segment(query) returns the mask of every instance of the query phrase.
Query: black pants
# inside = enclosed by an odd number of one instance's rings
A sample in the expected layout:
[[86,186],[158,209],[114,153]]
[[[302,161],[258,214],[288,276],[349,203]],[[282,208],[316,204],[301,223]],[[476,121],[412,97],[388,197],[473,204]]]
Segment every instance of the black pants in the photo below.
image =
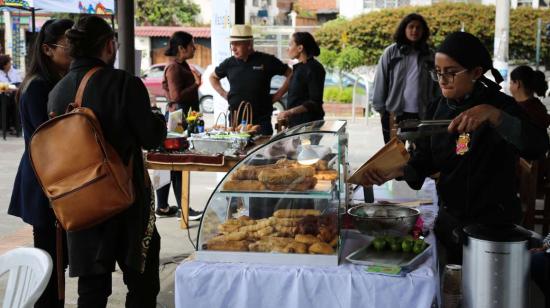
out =
[[[381,114],[381,120],[384,143],[388,143],[390,140],[391,127],[390,126],[390,113],[386,111],[382,113]],[[413,119],[419,119],[419,117],[418,113],[411,113],[405,112],[400,115],[396,117],[396,123],[398,123],[404,120]]]
[[[182,208],[181,207],[182,180],[182,173],[179,171],[170,171],[170,175],[172,187],[175,195],[178,207]],[[170,185],[168,184],[156,190],[157,196],[157,208],[167,209],[169,207],[168,200],[170,189]]]
[[[160,290],[159,271],[159,263],[160,237],[156,231],[151,240],[146,263],[145,271],[141,273],[126,266],[121,262],[118,263],[123,273],[123,280],[128,289],[125,308],[155,308],[157,296]],[[100,274],[102,275],[84,276],[80,276],[78,280],[78,308],[96,308],[107,307],[108,298],[111,294],[112,290],[112,273]]]
[[[47,286],[43,293],[35,304],[35,307],[41,308],[60,307],[64,307],[64,301],[58,299],[57,268],[57,264],[56,259],[57,255],[56,250],[56,231],[55,222],[52,221],[51,225],[44,227],[33,227],[33,232],[34,246],[48,252],[52,259],[53,267],[51,276]],[[64,255],[63,260],[66,267],[67,262],[66,237],[63,236],[64,241],[63,245],[64,251]]]

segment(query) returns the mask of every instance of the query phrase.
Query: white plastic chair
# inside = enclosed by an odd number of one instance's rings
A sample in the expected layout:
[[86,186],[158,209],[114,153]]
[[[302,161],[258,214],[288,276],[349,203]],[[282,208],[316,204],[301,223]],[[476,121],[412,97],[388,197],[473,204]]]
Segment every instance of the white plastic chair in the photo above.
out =
[[43,250],[36,248],[16,248],[0,256],[0,276],[9,271],[9,275],[3,301],[3,308],[32,308],[47,286],[52,270],[52,260],[48,253]]

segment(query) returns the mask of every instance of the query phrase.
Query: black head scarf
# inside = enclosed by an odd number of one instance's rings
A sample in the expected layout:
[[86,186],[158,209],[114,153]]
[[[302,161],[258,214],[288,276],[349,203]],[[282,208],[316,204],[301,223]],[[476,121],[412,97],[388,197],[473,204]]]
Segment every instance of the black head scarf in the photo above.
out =
[[[482,68],[484,73],[490,70],[495,79],[497,85],[503,81],[503,78],[499,72],[493,66],[491,57],[487,49],[478,38],[471,34],[466,32],[454,32],[447,36],[443,42],[438,48],[437,52],[443,53],[454,59],[454,60],[467,69],[472,69],[478,66]],[[479,80],[487,85],[494,84],[493,82],[482,75]]]

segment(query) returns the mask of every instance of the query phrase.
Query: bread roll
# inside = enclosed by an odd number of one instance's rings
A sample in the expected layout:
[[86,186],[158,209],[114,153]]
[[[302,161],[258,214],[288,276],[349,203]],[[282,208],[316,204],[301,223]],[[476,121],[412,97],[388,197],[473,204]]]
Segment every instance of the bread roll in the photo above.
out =
[[302,179],[302,181],[294,183],[286,184],[279,184],[265,183],[265,185],[268,190],[275,191],[305,191],[313,189],[317,183],[317,179],[313,177],[307,177]]
[[265,184],[269,183],[270,184],[285,184],[298,183],[303,181],[304,177],[297,172],[292,169],[288,169],[284,168],[278,169],[268,168],[263,170],[258,173],[258,180]]
[[218,242],[235,241],[239,241],[243,240],[247,238],[247,232],[241,231],[235,231],[237,232],[233,232],[222,235],[215,237],[208,241],[209,243]]
[[208,250],[229,251],[248,251],[248,247],[249,243],[248,241],[243,240],[241,241],[219,241],[207,242],[207,248]]
[[319,254],[333,254],[334,252],[333,248],[328,244],[323,242],[316,242],[309,247],[309,251],[310,253]]
[[310,215],[314,216],[318,216],[321,214],[319,210],[311,209],[278,209],[280,210],[275,211],[273,215],[274,217],[281,218],[291,218],[302,217]]
[[264,184],[258,181],[254,180],[228,180],[230,181],[226,181],[223,185],[223,190],[236,191],[261,191],[266,190],[266,188]]
[[317,173],[313,176],[318,180],[335,180],[338,176],[338,172],[335,170],[326,170],[324,171],[317,171]]
[[295,237],[295,241],[309,245],[319,242],[320,240],[316,237],[312,235],[308,234],[297,234]]
[[276,226],[292,227],[296,227],[301,218],[284,218],[270,217],[271,225]]
[[310,177],[314,176],[315,172],[315,168],[312,166],[299,166],[301,165],[297,166],[290,169],[301,175],[301,176]]
[[304,254],[308,252],[308,249],[306,244],[295,241],[294,241],[284,247],[286,248],[284,249],[286,253],[299,253]]

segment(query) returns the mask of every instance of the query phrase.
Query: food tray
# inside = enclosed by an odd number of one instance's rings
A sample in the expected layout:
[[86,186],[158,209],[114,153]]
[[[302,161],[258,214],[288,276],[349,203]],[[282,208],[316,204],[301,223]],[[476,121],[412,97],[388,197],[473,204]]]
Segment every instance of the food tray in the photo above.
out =
[[372,242],[367,245],[353,252],[346,257],[345,259],[354,264],[363,265],[398,266],[402,268],[402,272],[409,272],[415,269],[427,259],[431,254],[431,246],[428,242],[425,249],[421,253],[417,254],[410,252],[396,252],[388,250],[376,251],[372,246]]

